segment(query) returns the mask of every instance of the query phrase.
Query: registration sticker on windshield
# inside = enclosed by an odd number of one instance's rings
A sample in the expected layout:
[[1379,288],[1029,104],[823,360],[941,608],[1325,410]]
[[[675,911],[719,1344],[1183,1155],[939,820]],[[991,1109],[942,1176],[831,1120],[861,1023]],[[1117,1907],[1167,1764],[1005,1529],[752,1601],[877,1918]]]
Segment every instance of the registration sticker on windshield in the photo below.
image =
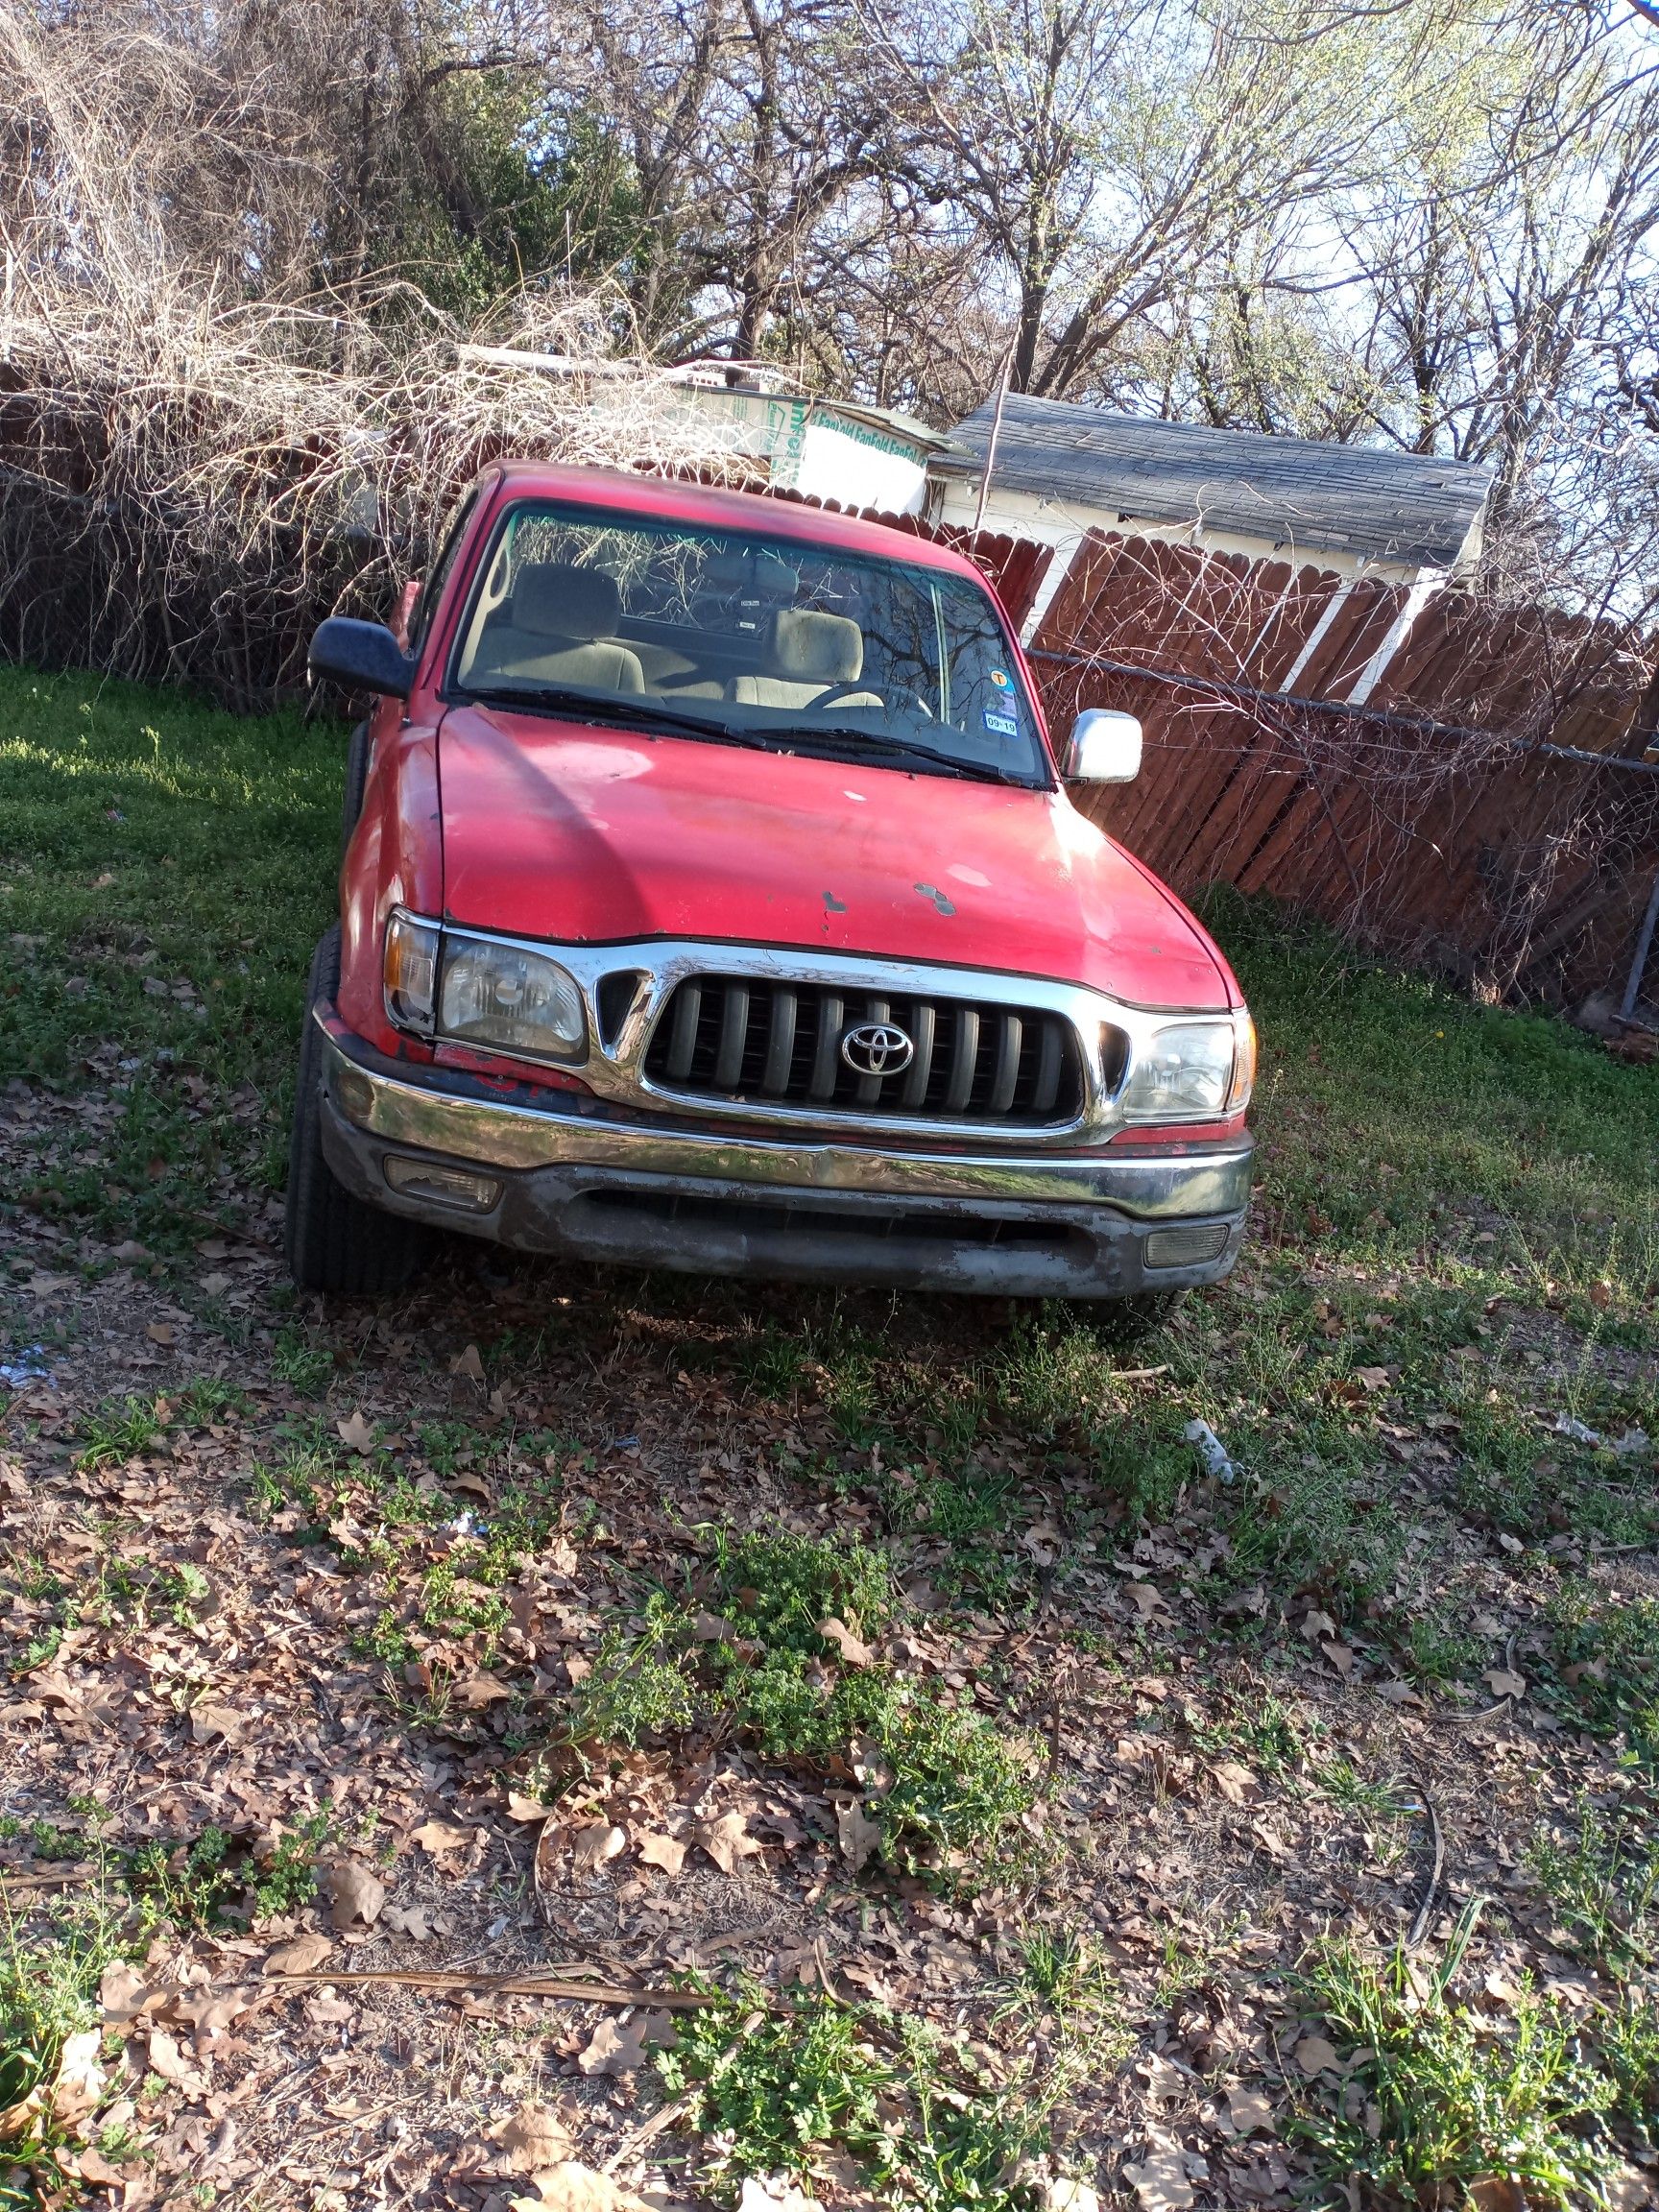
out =
[[993,669],[990,673],[989,680],[992,685],[999,689],[1006,690],[1011,688],[1011,678],[1005,671],[998,669]]
[[988,707],[982,713],[983,725],[987,731],[1000,736],[1012,738],[1018,736],[1018,722],[1014,717],[995,711]]

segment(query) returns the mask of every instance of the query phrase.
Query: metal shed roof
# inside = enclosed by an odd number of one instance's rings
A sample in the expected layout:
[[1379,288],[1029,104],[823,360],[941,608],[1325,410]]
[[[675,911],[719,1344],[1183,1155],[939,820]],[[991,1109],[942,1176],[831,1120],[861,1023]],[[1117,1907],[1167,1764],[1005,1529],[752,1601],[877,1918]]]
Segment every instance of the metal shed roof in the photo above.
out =
[[[993,470],[993,487],[1056,498],[1120,517],[1190,525],[1269,541],[1274,546],[1322,548],[1401,563],[1452,565],[1462,552],[1490,489],[1490,472],[1477,465],[1384,448],[1344,445],[1124,415],[1011,393],[1005,399]],[[983,462],[995,408],[990,400],[951,433]]]

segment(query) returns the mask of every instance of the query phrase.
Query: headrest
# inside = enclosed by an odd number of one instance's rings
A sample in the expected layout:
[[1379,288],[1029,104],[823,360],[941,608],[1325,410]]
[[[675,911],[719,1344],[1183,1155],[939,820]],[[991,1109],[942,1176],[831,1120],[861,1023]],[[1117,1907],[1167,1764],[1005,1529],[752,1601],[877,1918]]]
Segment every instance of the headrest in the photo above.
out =
[[803,610],[778,609],[768,617],[762,651],[763,673],[774,677],[831,684],[857,680],[862,668],[863,636],[857,623],[846,617]]
[[515,583],[511,602],[511,620],[516,628],[537,635],[585,642],[615,637],[621,613],[620,592],[615,579],[604,571],[563,564],[541,563],[523,565]]
[[756,599],[793,600],[799,588],[799,571],[779,558],[757,547],[744,552],[718,552],[709,554],[703,564],[698,585],[705,590]]

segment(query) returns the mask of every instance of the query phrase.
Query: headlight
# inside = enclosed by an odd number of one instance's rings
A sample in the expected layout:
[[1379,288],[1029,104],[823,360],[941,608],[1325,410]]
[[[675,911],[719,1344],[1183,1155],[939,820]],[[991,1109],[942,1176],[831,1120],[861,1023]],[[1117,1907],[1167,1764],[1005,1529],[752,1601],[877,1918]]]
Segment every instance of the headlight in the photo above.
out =
[[430,1037],[434,1025],[438,963],[441,935],[439,926],[395,910],[388,921],[384,957],[384,993],[387,1014],[395,1025]]
[[443,1037],[524,1057],[570,1062],[586,1058],[586,1028],[581,993],[573,977],[551,958],[528,949],[445,932],[445,940],[437,1030]]
[[573,977],[553,959],[531,949],[474,938],[396,910],[388,920],[384,955],[384,991],[388,1017],[397,1026],[423,1036],[448,1038],[521,1057],[567,1062],[584,1060],[588,1050],[582,993]]
[[1137,1054],[1118,1104],[1126,1118],[1146,1121],[1176,1121],[1192,1116],[1215,1116],[1228,1109],[1233,1092],[1238,1041],[1232,1020],[1181,1022],[1155,1030]]

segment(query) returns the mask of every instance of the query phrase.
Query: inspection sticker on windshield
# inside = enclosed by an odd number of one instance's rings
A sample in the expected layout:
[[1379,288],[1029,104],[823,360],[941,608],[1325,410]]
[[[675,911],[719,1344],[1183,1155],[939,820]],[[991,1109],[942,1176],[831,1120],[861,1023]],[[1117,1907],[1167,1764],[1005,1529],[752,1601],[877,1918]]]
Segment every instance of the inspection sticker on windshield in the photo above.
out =
[[1018,736],[1018,723],[1014,717],[995,711],[988,708],[982,712],[982,721],[986,730],[998,735],[1012,738]]
[[989,680],[992,685],[999,689],[1011,689],[1011,679],[1007,673],[999,669],[995,669],[990,672]]

